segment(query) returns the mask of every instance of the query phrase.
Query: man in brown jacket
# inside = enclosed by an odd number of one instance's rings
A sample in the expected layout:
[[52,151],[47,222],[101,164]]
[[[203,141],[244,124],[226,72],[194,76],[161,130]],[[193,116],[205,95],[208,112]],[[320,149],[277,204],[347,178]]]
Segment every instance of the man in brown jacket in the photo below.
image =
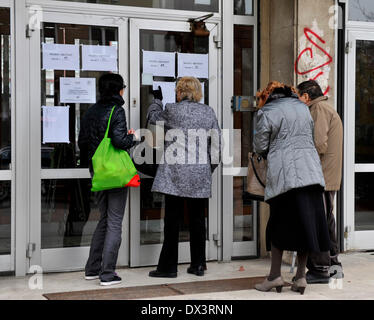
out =
[[342,174],[343,140],[343,127],[342,122],[337,112],[328,104],[328,98],[323,95],[321,88],[317,82],[310,80],[302,83],[297,87],[300,99],[309,106],[311,114],[315,124],[314,137],[315,145],[320,157],[326,185],[324,196],[326,214],[329,230],[331,245],[330,252],[314,253],[309,256],[307,267],[308,267],[307,280],[308,283],[329,283],[330,274],[329,271],[331,266],[342,266],[338,259],[338,246],[336,236],[336,227],[335,218],[333,213],[335,193],[340,190]]

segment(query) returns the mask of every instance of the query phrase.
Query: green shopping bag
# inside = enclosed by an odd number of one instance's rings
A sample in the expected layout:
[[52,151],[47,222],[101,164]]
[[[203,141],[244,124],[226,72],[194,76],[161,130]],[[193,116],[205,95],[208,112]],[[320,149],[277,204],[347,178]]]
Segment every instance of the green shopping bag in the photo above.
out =
[[91,191],[95,192],[126,187],[140,187],[140,178],[134,165],[129,155],[126,151],[116,148],[112,145],[111,140],[108,136],[111,120],[115,107],[113,107],[109,120],[106,132],[104,138],[97,149],[92,159],[93,168],[94,172]]

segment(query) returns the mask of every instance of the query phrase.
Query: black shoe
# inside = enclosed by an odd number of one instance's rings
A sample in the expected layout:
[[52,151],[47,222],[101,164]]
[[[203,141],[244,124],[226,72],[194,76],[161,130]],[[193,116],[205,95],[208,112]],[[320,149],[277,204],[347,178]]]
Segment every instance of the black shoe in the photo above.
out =
[[315,274],[307,271],[306,278],[308,284],[328,284],[330,280],[330,279],[329,275]]
[[204,271],[206,267],[206,265],[204,269],[204,265],[200,265],[195,267],[190,266],[187,270],[187,273],[191,274],[195,274],[197,276],[204,276]]
[[177,273],[161,272],[157,270],[154,270],[149,272],[149,277],[166,278],[175,278],[177,277]]
[[122,279],[118,276],[117,275],[111,280],[107,281],[101,280],[100,285],[103,286],[108,286],[120,284],[122,281]]

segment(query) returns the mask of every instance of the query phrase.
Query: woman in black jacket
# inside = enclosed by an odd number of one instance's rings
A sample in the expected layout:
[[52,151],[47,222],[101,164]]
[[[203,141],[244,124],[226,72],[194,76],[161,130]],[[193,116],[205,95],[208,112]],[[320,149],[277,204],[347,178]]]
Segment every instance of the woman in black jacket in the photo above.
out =
[[[128,150],[135,145],[134,138],[135,131],[132,129],[128,131],[127,127],[125,111],[122,107],[124,104],[123,96],[125,87],[123,78],[119,75],[115,74],[104,74],[99,81],[99,90],[101,98],[98,103],[89,108],[82,120],[78,144],[81,151],[82,159],[82,163],[87,162],[90,168],[91,176],[93,175],[92,158],[104,137],[112,109],[115,107],[112,117],[109,132],[109,137],[113,146],[119,149]],[[121,283],[121,279],[115,272],[116,265],[121,241],[122,225],[128,192],[128,188],[122,188],[98,192],[98,204],[101,215],[101,217],[92,239],[90,253],[85,270],[85,276],[86,280],[100,279],[103,286],[113,285]]]

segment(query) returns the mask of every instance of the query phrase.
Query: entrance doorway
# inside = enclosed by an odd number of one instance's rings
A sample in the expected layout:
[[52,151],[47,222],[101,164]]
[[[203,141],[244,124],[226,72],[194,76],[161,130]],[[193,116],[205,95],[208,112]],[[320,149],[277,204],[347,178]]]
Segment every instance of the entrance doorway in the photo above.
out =
[[374,94],[372,84],[374,80],[374,30],[361,30],[348,32],[348,39],[350,46],[348,57],[347,79],[346,139],[347,143],[346,156],[346,190],[345,194],[346,200],[346,216],[348,236],[348,249],[374,249],[374,202],[373,198],[374,186],[374,147],[373,143],[374,131]]
[[[97,101],[97,86],[99,77],[107,71],[118,72],[126,77],[128,27],[126,19],[119,19],[102,16],[48,12],[44,11],[40,23],[40,29],[33,32],[30,41],[30,60],[31,112],[30,136],[31,146],[31,200],[30,243],[28,253],[31,265],[40,265],[44,271],[61,271],[78,270],[84,268],[88,256],[91,239],[100,216],[95,194],[91,193],[91,184],[87,161],[85,161],[84,150],[79,150],[78,141],[81,119],[89,107]],[[92,58],[95,53],[95,47],[119,58],[117,64],[106,70]],[[128,265],[128,241],[124,241],[121,248],[118,263],[122,265]],[[124,222],[124,234],[129,231]],[[58,126],[61,130],[50,130]]]
[[[204,90],[204,102],[212,106],[218,115],[218,51],[212,38],[218,33],[216,24],[207,24],[211,34],[206,38],[196,38],[191,36],[189,23],[120,18],[96,15],[56,12],[43,10],[39,28],[30,34],[30,130],[31,206],[30,211],[28,256],[29,266],[40,265],[44,272],[82,270],[88,257],[91,239],[100,216],[95,195],[91,193],[90,176],[83,152],[78,145],[80,122],[85,112],[98,98],[96,93],[98,80],[103,73],[110,71],[120,73],[128,86],[125,93],[125,108],[129,127],[136,129],[145,127],[145,117],[149,103],[150,86],[143,85],[143,51],[193,53],[208,56],[209,76],[201,79]],[[163,219],[164,201],[162,195],[151,193],[152,179],[143,176],[141,188],[131,190],[123,224],[123,239],[119,254],[118,265],[135,267],[156,264],[163,240]],[[218,224],[219,204],[218,169],[213,180],[213,197],[206,206],[207,240],[207,260],[218,260],[218,242],[220,229]],[[87,68],[87,52],[90,48],[103,50],[118,57],[117,66],[113,69],[102,70],[103,66],[96,63]],[[190,261],[189,247],[188,220],[185,218],[180,236],[180,262]],[[151,81],[176,82],[177,76],[160,78],[151,76]],[[77,89],[64,91],[66,83],[73,85],[78,84]],[[61,131],[50,131],[50,123],[61,126]],[[67,130],[62,128],[68,124]]]
[[[130,24],[130,110],[131,128],[146,128],[146,117],[148,108],[152,100],[151,92],[153,85],[164,84],[166,88],[171,87],[170,98],[175,100],[175,86],[178,76],[178,65],[181,61],[179,54],[195,54],[197,58],[207,55],[209,63],[205,67],[210,70],[207,76],[199,79],[202,84],[204,96],[204,102],[212,107],[218,115],[218,51],[213,40],[217,33],[217,25],[211,24],[206,25],[210,31],[210,37],[196,37],[190,31],[190,23],[153,20],[131,19]],[[157,264],[163,241],[163,221],[165,206],[164,196],[151,192],[153,178],[143,177],[141,188],[137,190],[131,190],[131,201],[130,232],[131,236],[130,263],[132,267]],[[218,249],[217,242],[219,230],[218,221],[218,170],[215,171],[213,186],[213,197],[206,205],[206,214],[207,236],[206,247],[208,260],[218,260]],[[148,67],[143,64],[146,56],[158,55],[162,56],[164,53],[169,57],[174,73],[166,74],[147,74]],[[190,262],[188,222],[186,211],[180,233],[179,262]]]

